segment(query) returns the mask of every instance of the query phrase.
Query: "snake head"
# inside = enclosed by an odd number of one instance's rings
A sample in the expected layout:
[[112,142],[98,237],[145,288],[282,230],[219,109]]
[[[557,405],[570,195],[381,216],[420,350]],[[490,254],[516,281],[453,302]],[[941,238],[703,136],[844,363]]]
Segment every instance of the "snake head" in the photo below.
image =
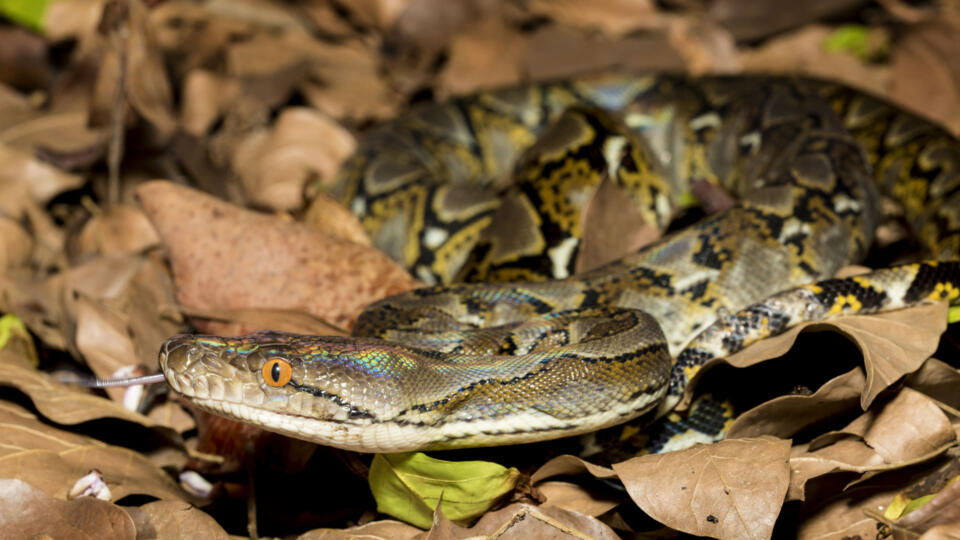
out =
[[172,388],[199,408],[298,438],[349,448],[356,446],[345,444],[344,431],[370,423],[376,418],[388,417],[401,400],[397,395],[402,377],[402,361],[384,354],[378,342],[327,336],[311,336],[266,331],[235,337],[223,337],[199,335],[177,335],[164,342],[159,353],[160,368]]

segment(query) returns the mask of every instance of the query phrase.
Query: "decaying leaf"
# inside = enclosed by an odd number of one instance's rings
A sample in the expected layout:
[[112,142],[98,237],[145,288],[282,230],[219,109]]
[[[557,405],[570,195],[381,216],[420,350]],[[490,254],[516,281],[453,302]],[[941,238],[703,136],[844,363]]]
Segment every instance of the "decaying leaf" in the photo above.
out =
[[752,439],[730,439],[709,445],[698,445],[688,449],[665,454],[640,457],[612,465],[634,502],[647,514],[668,526],[687,533],[722,538],[769,538],[789,484],[790,470],[788,464],[791,441],[767,437]]
[[[625,190],[608,180],[603,180],[584,207],[582,219],[582,238],[577,257],[576,266],[577,273],[590,270],[622,257],[658,239],[661,233],[654,224],[648,223]],[[625,231],[625,234],[610,234],[611,231]]]

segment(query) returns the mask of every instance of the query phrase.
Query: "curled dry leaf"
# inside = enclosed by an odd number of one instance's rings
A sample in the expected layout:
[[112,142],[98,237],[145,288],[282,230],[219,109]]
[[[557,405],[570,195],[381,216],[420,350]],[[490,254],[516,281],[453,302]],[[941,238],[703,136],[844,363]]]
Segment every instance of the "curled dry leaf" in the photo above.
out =
[[751,439],[729,439],[710,445],[700,445],[667,454],[643,456],[612,465],[633,500],[647,514],[668,526],[687,533],[720,538],[769,538],[787,490],[790,478],[789,459],[791,441],[767,437]]
[[300,90],[310,105],[337,119],[384,119],[393,117],[402,101],[402,96],[391,88],[380,74],[380,64],[376,55],[367,47],[354,41],[337,45],[319,45],[310,49],[310,79],[300,86]]
[[862,369],[856,368],[827,382],[811,395],[789,395],[777,397],[739,415],[727,432],[726,437],[731,438],[756,437],[766,435],[788,438],[821,420],[827,419],[858,405],[865,381]]
[[70,538],[80,540],[132,540],[137,538],[137,531],[130,517],[123,509],[108,502],[86,497],[68,501],[53,497],[27,483],[18,479],[2,478],[0,482],[0,529],[4,538]]
[[551,477],[558,476],[574,475],[587,473],[599,478],[609,479],[618,477],[614,470],[591,463],[576,456],[566,454],[553,458],[539,468],[531,477],[531,482],[535,484]]
[[908,376],[905,381],[906,385],[922,393],[931,399],[936,401],[940,407],[954,417],[960,417],[960,394],[956,391],[960,386],[960,371],[950,365],[935,358],[931,358],[917,371]]
[[55,498],[64,498],[77,481],[92,469],[100,471],[115,500],[134,494],[145,494],[161,499],[192,500],[170,478],[164,471],[141,454],[126,448],[109,445],[97,440],[58,429],[44,423],[24,409],[9,402],[1,402],[0,407],[0,437],[5,443],[0,449],[0,477],[21,479]]
[[228,309],[261,308],[302,310],[342,328],[350,328],[363,307],[380,298],[415,288],[419,284],[404,270],[381,253],[366,247],[320,233],[301,223],[292,223],[239,208],[191,189],[157,181],[142,185],[138,190],[140,201],[159,232],[171,259],[180,302],[185,305],[205,309]]
[[233,156],[232,166],[239,176],[244,191],[250,201],[258,205],[276,209],[296,209],[302,207],[304,187],[308,180],[318,177],[321,184],[330,184],[344,159],[354,151],[356,144],[352,135],[338,124],[315,110],[303,107],[291,107],[283,111],[270,131],[257,131],[245,138],[237,147]]
[[201,538],[215,540],[226,540],[231,538],[218,523],[208,514],[184,502],[176,501],[162,500],[149,503],[142,506],[127,509],[135,525],[138,537],[163,539],[168,538]]
[[[776,337],[765,339],[721,361],[737,367],[745,367],[780,356],[788,351],[801,331],[827,329],[839,332],[852,340],[863,354],[866,374],[866,384],[860,399],[861,407],[865,410],[879,393],[904,375],[917,370],[938,347],[940,336],[946,328],[946,303],[936,303],[877,315],[842,317],[823,323],[803,323]],[[684,398],[685,402],[691,398],[694,384],[689,384]]]
[[840,432],[828,433],[806,444],[794,447],[790,460],[792,474],[789,499],[805,499],[805,483],[812,478],[839,471],[862,473],[900,468],[920,462],[942,453],[956,443],[956,434],[948,419],[932,400],[908,388],[904,388],[890,401],[863,414]]

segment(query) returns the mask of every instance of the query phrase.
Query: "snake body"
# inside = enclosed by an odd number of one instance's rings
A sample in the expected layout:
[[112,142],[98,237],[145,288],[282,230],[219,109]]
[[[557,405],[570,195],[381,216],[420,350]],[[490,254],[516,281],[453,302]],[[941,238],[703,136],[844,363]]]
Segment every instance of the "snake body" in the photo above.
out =
[[[821,82],[780,79],[649,77],[595,79],[508,89],[421,107],[368,135],[344,170],[338,194],[361,218],[376,245],[427,280],[446,282],[461,277],[528,281],[437,285],[388,298],[367,307],[354,326],[355,339],[264,332],[236,338],[177,336],[161,350],[161,366],[171,386],[200,407],[300,438],[359,451],[392,451],[517,443],[574,435],[622,422],[653,408],[670,409],[699,365],[804,320],[818,320],[839,314],[888,310],[933,300],[955,301],[960,293],[960,142],[939,128],[864,94]],[[716,183],[740,196],[737,205],[600,268],[571,276],[580,233],[578,200],[607,179],[628,190],[649,223],[664,224],[692,178]],[[941,262],[906,265],[844,280],[828,279],[840,266],[857,260],[869,248],[879,212],[878,186],[904,203],[905,218]],[[519,158],[515,185],[507,187],[503,180]]]

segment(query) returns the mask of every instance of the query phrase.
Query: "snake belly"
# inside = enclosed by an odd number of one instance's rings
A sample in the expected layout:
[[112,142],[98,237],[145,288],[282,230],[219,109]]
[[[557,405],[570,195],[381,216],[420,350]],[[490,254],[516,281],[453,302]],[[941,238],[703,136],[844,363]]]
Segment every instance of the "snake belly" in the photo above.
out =
[[[579,234],[559,189],[519,189],[509,204],[494,197],[520,153],[547,130],[550,171],[565,179],[569,170],[605,170],[646,191],[650,208],[666,213],[692,179],[706,179],[740,196],[738,204],[601,268],[559,279],[505,283],[456,283],[419,289],[372,304],[360,315],[350,339],[269,332],[234,338],[183,336],[170,339],[161,352],[161,366],[172,387],[200,407],[299,438],[352,450],[384,452],[520,443],[574,435],[625,421],[653,408],[670,409],[697,365],[812,315],[823,317],[860,311],[893,309],[929,300],[957,300],[956,263],[930,264],[855,281],[821,281],[866,253],[878,219],[879,188],[903,202],[906,219],[937,258],[954,260],[960,247],[960,143],[941,129],[868,96],[838,86],[790,79],[646,77],[594,79],[514,88],[421,107],[370,134],[344,169],[339,195],[360,217],[376,245],[426,279],[445,282],[463,274],[462,263],[477,259],[502,276],[553,277],[568,275]],[[632,131],[602,128],[590,113],[575,121],[556,120],[577,106],[615,112]],[[492,223],[510,216],[541,228],[518,225],[511,238],[487,233]],[[537,251],[551,263],[530,270]],[[566,130],[549,136],[549,127],[567,122]],[[820,288],[820,294],[794,292],[804,286]],[[763,300],[787,290],[770,305]]]

